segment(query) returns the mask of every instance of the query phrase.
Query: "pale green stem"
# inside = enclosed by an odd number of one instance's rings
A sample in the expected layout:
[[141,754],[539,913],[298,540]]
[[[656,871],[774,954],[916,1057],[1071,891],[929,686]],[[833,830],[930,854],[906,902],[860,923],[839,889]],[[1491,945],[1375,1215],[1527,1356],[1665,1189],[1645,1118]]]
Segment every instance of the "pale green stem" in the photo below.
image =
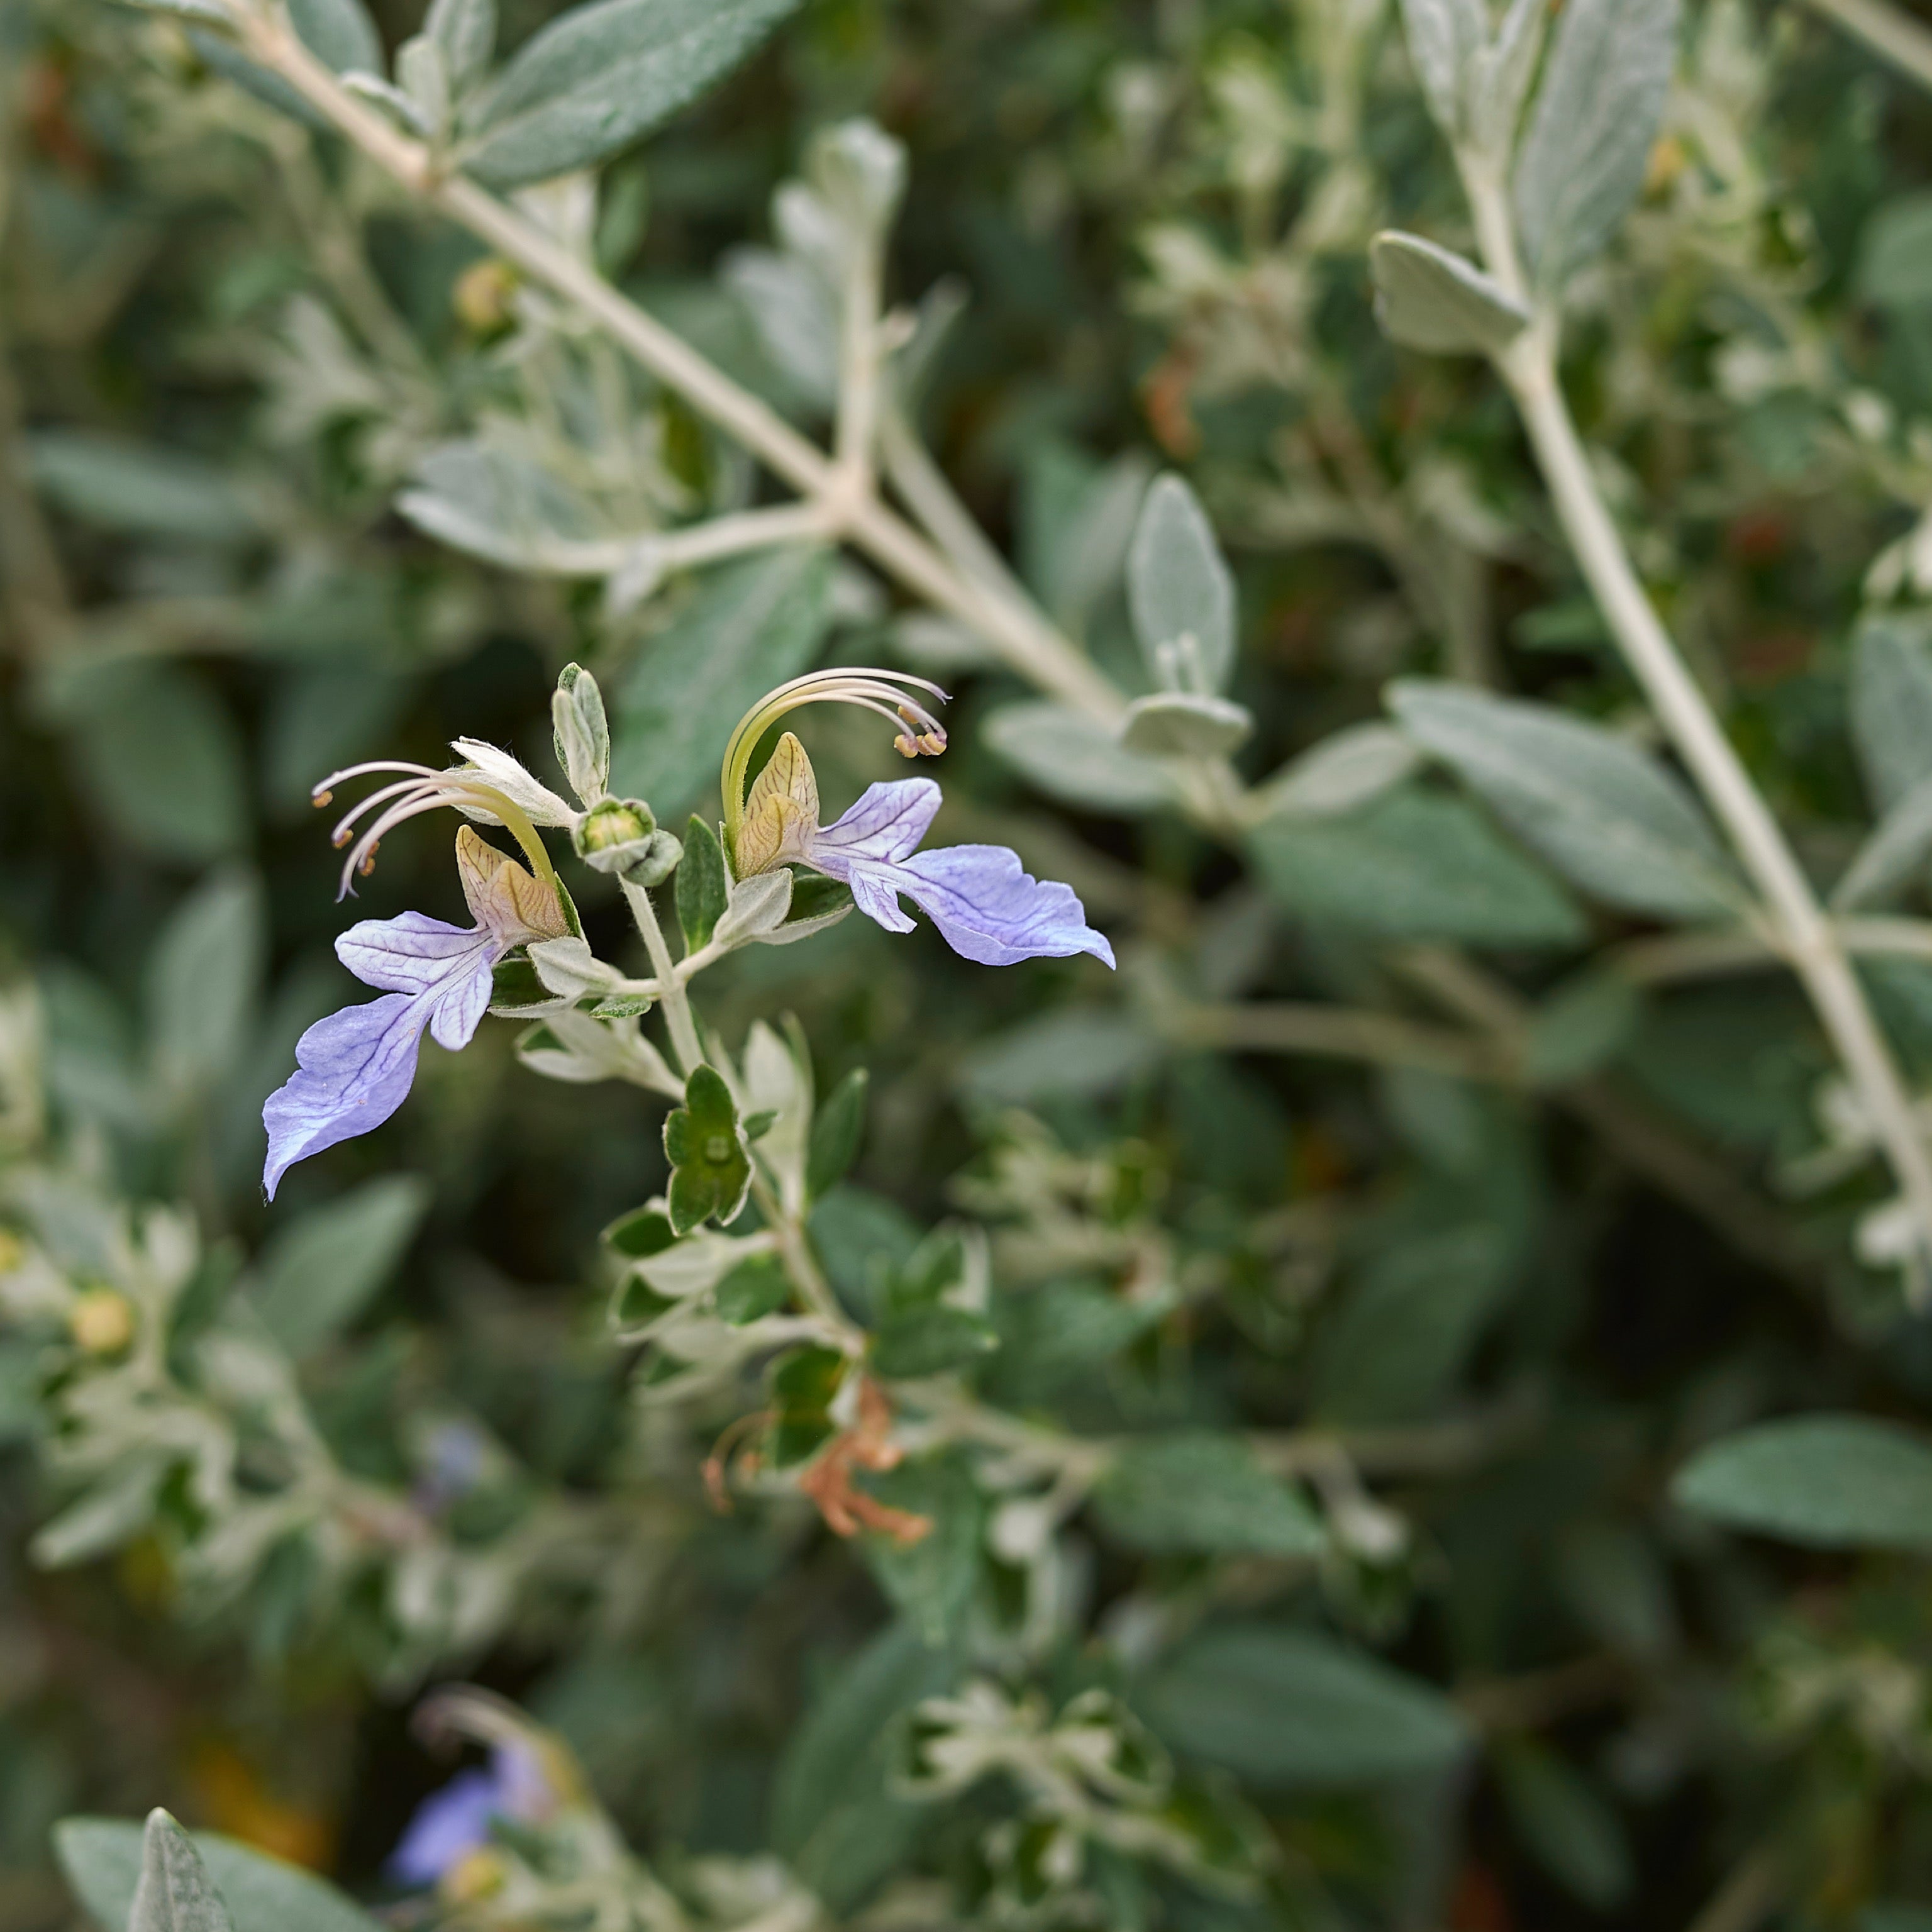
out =
[[688,1076],[705,1060],[684,980],[677,974],[649,890],[626,880],[621,887],[653,966],[658,994],[680,1071]]
[[[1760,893],[1782,951],[1800,978],[1875,1130],[1896,1179],[1917,1220],[1924,1250],[1932,1254],[1932,1160],[1916,1126],[1908,1091],[1846,952],[1776,820],[1650,603],[1598,488],[1556,376],[1554,317],[1546,309],[1496,362],[1515,400],[1570,547],[1629,667]],[[1496,173],[1463,157],[1464,178],[1489,269],[1512,296],[1528,300],[1505,191]],[[1932,1283],[1922,1266],[1911,1271],[1914,1301],[1922,1301]]]
[[855,246],[848,268],[842,302],[840,383],[834,442],[835,454],[844,487],[859,498],[872,491],[881,382],[880,338],[882,272],[880,245],[869,234]]

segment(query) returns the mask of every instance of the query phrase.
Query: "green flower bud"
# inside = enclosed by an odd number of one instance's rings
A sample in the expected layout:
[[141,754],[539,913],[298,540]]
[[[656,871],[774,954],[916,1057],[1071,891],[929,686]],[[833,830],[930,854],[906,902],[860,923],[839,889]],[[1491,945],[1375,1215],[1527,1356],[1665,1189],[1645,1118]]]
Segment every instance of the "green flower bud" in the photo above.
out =
[[592,806],[576,820],[572,834],[576,855],[598,871],[621,874],[646,859],[658,828],[650,807],[642,800],[605,798]]

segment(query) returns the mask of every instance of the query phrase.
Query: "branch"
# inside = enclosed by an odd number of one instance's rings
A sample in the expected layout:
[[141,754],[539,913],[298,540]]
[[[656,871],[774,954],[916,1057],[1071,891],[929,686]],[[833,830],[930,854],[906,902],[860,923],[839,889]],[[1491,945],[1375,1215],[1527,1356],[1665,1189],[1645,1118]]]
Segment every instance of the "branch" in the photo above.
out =
[[1332,1057],[1421,1069],[1458,1078],[1507,1082],[1518,1078],[1510,1056],[1490,1041],[1375,1010],[1318,1004],[1282,1002],[1246,1005],[1201,1006],[1185,1010],[1164,1028],[1178,1042],[1229,1051],[1256,1051]]
[[1814,11],[1835,23],[1921,86],[1932,91],[1932,28],[1883,0],[1807,0]]

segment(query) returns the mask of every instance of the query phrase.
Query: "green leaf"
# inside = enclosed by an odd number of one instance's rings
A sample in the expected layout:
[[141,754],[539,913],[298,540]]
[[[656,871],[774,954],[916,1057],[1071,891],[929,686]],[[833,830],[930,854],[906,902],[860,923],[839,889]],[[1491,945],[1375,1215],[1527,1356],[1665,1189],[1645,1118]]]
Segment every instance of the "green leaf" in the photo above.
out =
[[1705,815],[1678,780],[1642,750],[1600,728],[1548,706],[1445,684],[1407,680],[1390,687],[1388,701],[1404,728],[1429,751],[1450,765],[1522,840],[1588,892],[1613,907],[1664,918],[1693,919],[1737,913],[1744,903],[1742,886]]
[[602,1230],[601,1239],[616,1253],[628,1259],[649,1258],[674,1246],[679,1238],[666,1213],[655,1206],[646,1206],[620,1217]]
[[40,432],[28,442],[28,475],[42,494],[62,510],[83,521],[110,531],[182,542],[231,545],[248,542],[259,534],[260,527],[242,490],[218,467],[176,451],[137,444],[91,432],[64,430]]
[[719,567],[706,574],[695,595],[673,620],[650,638],[614,700],[611,787],[618,793],[651,798],[666,818],[698,802],[715,782],[722,750],[740,718],[764,693],[802,672],[819,651],[830,622],[830,556],[822,548],[782,548]]
[[239,736],[226,708],[200,677],[172,664],[122,665],[92,676],[57,702],[85,789],[118,835],[137,850],[160,858],[200,866],[237,850],[247,843],[250,820],[245,769]]
[[817,1108],[811,1128],[806,1172],[807,1195],[811,1200],[819,1200],[844,1178],[856,1159],[863,1138],[869,1089],[869,1074],[865,1067],[851,1069]]
[[1893,898],[1924,871],[1928,856],[1932,855],[1932,778],[1916,784],[1888,812],[1846,869],[1830,896],[1833,910],[1841,913],[1880,904]]
[[1578,1899],[1598,1912],[1611,1912],[1630,1895],[1636,1879],[1633,1855],[1622,1820],[1613,1808],[1562,1756],[1539,1744],[1514,1742],[1498,1754],[1497,1766],[1502,1789],[1516,1832],[1539,1863]]
[[1346,728],[1328,736],[1283,766],[1259,788],[1260,816],[1330,817],[1343,815],[1365,806],[1413,776],[1423,760],[1413,741],[1390,724],[1370,723]]
[[983,1318],[962,1309],[943,1304],[918,1309],[892,1318],[880,1327],[874,1340],[869,1364],[874,1374],[886,1380],[914,1378],[961,1368],[999,1347],[998,1332]]
[[715,1305],[720,1318],[731,1325],[743,1325],[783,1309],[790,1297],[790,1284],[782,1262],[775,1256],[760,1253],[740,1262],[719,1282],[715,1291]]
[[1406,1420],[1428,1409],[1456,1381],[1513,1281],[1515,1247],[1504,1228],[1486,1223],[1402,1240],[1374,1258],[1324,1327],[1316,1360],[1316,1406],[1324,1418],[1358,1424]]
[[380,36],[361,0],[287,0],[288,17],[298,38],[313,54],[336,73],[358,71],[380,76],[386,68]]
[[1634,1038],[1642,1018],[1642,1004],[1636,989],[1628,978],[1612,970],[1588,969],[1560,985],[1531,1013],[1523,1038],[1523,1072],[1532,1086],[1539,1088],[1558,1087],[1586,1077],[1609,1064]]
[[1932,776],[1932,619],[1913,613],[1868,616],[1859,625],[1853,644],[1850,694],[1853,738],[1868,787],[1880,810],[1888,814],[1916,787]]
[[486,76],[495,46],[497,27],[496,0],[432,0],[423,28],[426,35],[440,50],[452,93],[459,102]]
[[772,1844],[835,1914],[844,1915],[902,1859],[930,1813],[930,1808],[890,1795],[893,1735],[898,1720],[919,1702],[948,1690],[955,1675],[947,1654],[926,1646],[913,1624],[894,1624],[843,1663],[814,1701],[785,1747],[772,1787],[770,1836]]
[[684,856],[676,873],[675,887],[677,914],[688,953],[699,950],[710,940],[729,904],[729,879],[718,833],[695,814],[690,818],[684,843]]
[[355,1320],[394,1271],[416,1233],[431,1199],[430,1184],[417,1176],[391,1176],[371,1180],[331,1203],[308,1210],[280,1228],[265,1250],[250,1300],[266,1327],[287,1353],[298,1358],[340,1333]]
[[774,1468],[795,1467],[816,1454],[837,1432],[830,1411],[851,1366],[848,1358],[838,1350],[814,1346],[795,1350],[776,1360],[768,1374],[770,1424],[764,1438],[764,1456]]
[[1640,190],[1676,62],[1680,0],[1568,0],[1561,14],[1513,180],[1516,213],[1525,255],[1543,286],[1555,288],[1605,246]]
[[1568,946],[1582,940],[1587,928],[1576,906],[1549,876],[1501,839],[1481,815],[1465,802],[1412,788],[1388,794],[1356,814],[1316,820],[1281,816],[1264,822],[1250,837],[1250,848],[1271,896],[1313,926],[1330,925],[1388,939],[1437,939],[1501,946]]
[[680,1237],[713,1217],[722,1226],[734,1220],[744,1204],[752,1178],[752,1162],[729,1088],[715,1069],[701,1064],[687,1077],[685,1106],[670,1112],[663,1129],[664,1146],[673,1169],[667,1199],[671,1227]]
[[1234,584],[1208,519],[1192,489],[1178,476],[1164,473],[1149,487],[1138,517],[1126,565],[1130,608],[1136,635],[1148,669],[1163,691],[1204,695],[1225,690],[1233,674],[1237,648]]
[[1139,756],[1213,758],[1228,756],[1251,735],[1253,718],[1245,706],[1221,698],[1176,692],[1160,693],[1136,699],[1129,705],[1120,735],[1124,748]]
[[1116,1009],[1072,1007],[1042,1015],[975,1045],[964,1055],[958,1075],[961,1088],[972,1100],[988,1106],[1029,1105],[1050,1096],[1094,1098],[1116,1091],[1158,1064],[1168,1049],[1157,1033],[1131,1014]]
[[194,1846],[176,1822],[163,1810],[151,1812],[146,1824],[141,1870],[127,1922],[128,1932],[235,1932],[228,1910]]
[[[200,1831],[192,1840],[212,1882],[227,1902],[240,1932],[380,1932],[376,1922],[334,1888],[312,1874],[223,1834]],[[128,1922],[143,1861],[143,1827],[124,1820],[82,1816],[63,1820],[53,1831],[54,1849],[69,1884],[100,1932],[120,1932]]]
[[126,1542],[152,1520],[160,1486],[168,1472],[168,1463],[159,1456],[138,1454],[123,1456],[106,1477],[40,1528],[28,1546],[31,1560],[39,1568],[61,1569],[90,1561]]
[[1856,284],[1860,297],[1874,305],[1920,322],[1932,304],[1932,193],[1920,190],[1887,200],[1868,220],[1860,236]]
[[1373,238],[1369,261],[1377,293],[1376,313],[1382,327],[1390,339],[1409,347],[1436,353],[1498,354],[1520,333],[1530,320],[1528,311],[1474,263],[1419,236],[1388,230]]
[[878,1532],[869,1532],[861,1540],[862,1554],[888,1600],[929,1644],[938,1645],[956,1635],[979,1575],[984,1501],[969,1469],[956,1456],[942,1456],[903,1464],[896,1470],[864,1477],[863,1486],[886,1506],[927,1518],[933,1527],[916,1541],[903,1544]]
[[1094,1491],[1094,1501],[1102,1526],[1117,1541],[1154,1553],[1192,1552],[1308,1556],[1319,1553],[1327,1541],[1322,1522],[1297,1490],[1266,1471],[1240,1442],[1229,1435],[1190,1431],[1137,1438],[1130,1442]]
[[1115,743],[1088,716],[1070,705],[1052,700],[1030,700],[1004,705],[986,716],[980,735],[993,751],[1048,796],[1088,810],[1132,816],[1153,811],[1172,801],[1173,790],[1160,766]]
[[1452,141],[1463,132],[1467,80],[1478,54],[1488,40],[1486,0],[1401,0],[1401,13],[1411,60],[1432,116]]
[[426,534],[467,554],[512,568],[574,576],[594,573],[585,560],[584,544],[608,534],[600,510],[575,487],[520,452],[472,439],[446,443],[431,450],[417,463],[412,482],[396,499],[397,512]]
[[513,58],[473,117],[473,142],[463,157],[468,171],[497,189],[514,187],[587,166],[613,154],[670,117],[745,56],[796,4],[796,0],[599,0],[567,12],[534,35]]
[[1676,1477],[1671,1493],[1678,1505],[1735,1528],[1817,1547],[1932,1550],[1932,1445],[1899,1426],[1864,1416],[1820,1414],[1765,1424],[1723,1438],[1701,1450]]
[[149,1050],[157,1074],[170,1092],[182,1098],[202,1093],[235,1069],[248,1047],[256,1020],[266,951],[266,912],[260,878],[252,870],[236,869],[213,874],[181,904],[160,934],[150,956],[145,976]]
[[1316,1632],[1253,1622],[1212,1629],[1191,1640],[1153,1673],[1134,1700],[1142,1714],[1174,1748],[1226,1769],[1262,1789],[1352,1787],[1442,1771],[1462,1754],[1472,1740],[1456,1708],[1430,1687]]

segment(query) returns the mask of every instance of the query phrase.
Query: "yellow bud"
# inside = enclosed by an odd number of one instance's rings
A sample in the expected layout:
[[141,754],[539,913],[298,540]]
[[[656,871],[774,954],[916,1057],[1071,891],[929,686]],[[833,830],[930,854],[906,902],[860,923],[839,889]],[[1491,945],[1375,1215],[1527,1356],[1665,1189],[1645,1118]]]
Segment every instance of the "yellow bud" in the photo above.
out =
[[1648,195],[1655,195],[1668,188],[1687,165],[1688,158],[1683,143],[1674,135],[1666,134],[1658,139],[1650,152],[1646,166],[1644,191]]
[[134,1331],[134,1310],[127,1298],[113,1288],[102,1287],[82,1291],[68,1310],[68,1325],[74,1342],[88,1354],[105,1355],[118,1352],[130,1343]]
[[26,1258],[26,1246],[16,1234],[6,1228],[0,1228],[0,1276],[17,1270]]
[[485,1898],[500,1888],[506,1875],[500,1854],[488,1848],[478,1848],[465,1854],[445,1871],[438,1885],[439,1893],[446,1904],[459,1906]]
[[458,278],[452,292],[452,307],[465,326],[477,334],[488,334],[507,326],[511,320],[510,298],[518,281],[517,272],[509,262],[494,256],[476,262]]

